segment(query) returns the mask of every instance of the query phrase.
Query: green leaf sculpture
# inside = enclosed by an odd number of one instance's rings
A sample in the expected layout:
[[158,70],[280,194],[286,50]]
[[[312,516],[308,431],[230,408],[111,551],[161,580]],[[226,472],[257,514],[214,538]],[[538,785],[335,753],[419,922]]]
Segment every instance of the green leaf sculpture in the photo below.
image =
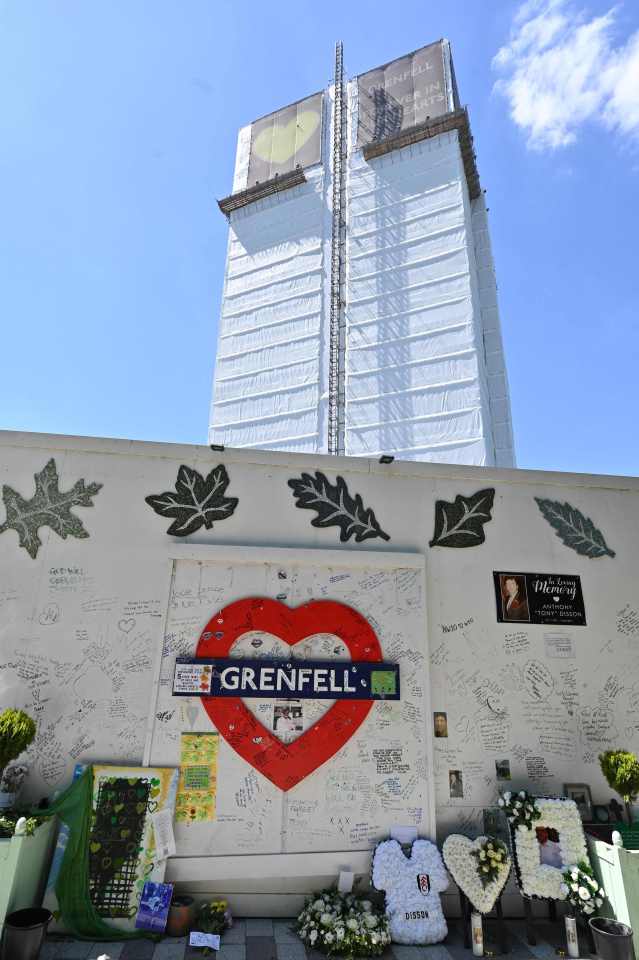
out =
[[458,495],[453,502],[438,500],[435,506],[435,526],[433,538],[429,543],[431,547],[436,546],[462,548],[477,546],[485,541],[484,524],[492,519],[491,514],[495,492],[494,488],[486,488],[468,497]]
[[340,542],[347,542],[353,535],[356,542],[378,537],[387,541],[391,539],[381,528],[372,509],[364,507],[361,494],[351,495],[342,476],[337,476],[335,485],[332,485],[323,473],[316,471],[315,476],[305,473],[298,479],[290,479],[288,483],[297,499],[297,508],[315,510],[318,515],[311,520],[311,525],[317,527],[340,526]]
[[89,534],[78,517],[70,511],[73,506],[93,507],[92,499],[103,486],[99,483],[91,483],[85,486],[84,479],[79,479],[69,491],[62,493],[59,489],[59,480],[55,460],[51,458],[41,472],[34,475],[35,487],[35,494],[30,500],[26,500],[11,487],[4,484],[2,491],[2,497],[6,510],[6,521],[0,527],[0,534],[12,528],[18,533],[20,546],[26,549],[30,556],[35,560],[41,543],[38,533],[39,527],[48,526],[64,539],[70,536],[80,539],[88,538]]
[[615,552],[609,549],[602,534],[594,525],[591,520],[583,515],[580,511],[569,504],[535,497],[536,502],[542,514],[547,521],[556,531],[556,535],[561,539],[563,543],[577,552],[592,559],[604,556],[615,557]]
[[214,521],[222,520],[232,515],[239,501],[237,498],[223,496],[230,482],[228,474],[224,466],[220,464],[212,470],[205,478],[196,470],[184,465],[180,466],[175,486],[176,490],[146,497],[145,501],[157,514],[176,519],[167,530],[168,534],[176,536],[188,536],[201,528],[212,529]]
[[629,824],[633,824],[630,805],[639,795],[639,760],[635,754],[622,749],[603,752],[599,757],[599,761],[602,773],[609,785],[624,801]]

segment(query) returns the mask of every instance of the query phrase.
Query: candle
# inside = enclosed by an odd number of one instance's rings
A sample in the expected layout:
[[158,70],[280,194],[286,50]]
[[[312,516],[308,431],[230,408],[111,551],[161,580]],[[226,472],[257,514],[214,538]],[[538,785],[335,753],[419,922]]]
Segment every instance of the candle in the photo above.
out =
[[576,921],[575,917],[566,915],[565,919],[565,923],[568,954],[569,958],[579,958],[579,946],[578,942]]
[[480,913],[472,912],[471,917],[472,943],[472,951],[474,956],[482,957],[484,953],[483,942],[483,936],[482,917]]

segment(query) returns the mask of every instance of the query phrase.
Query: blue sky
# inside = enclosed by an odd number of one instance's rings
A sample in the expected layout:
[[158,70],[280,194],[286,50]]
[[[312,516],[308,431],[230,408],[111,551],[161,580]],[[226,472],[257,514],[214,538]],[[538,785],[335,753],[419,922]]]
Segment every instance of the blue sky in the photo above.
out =
[[469,105],[482,185],[487,191],[512,401],[518,464],[522,467],[627,474],[639,474],[638,380],[639,360],[639,10],[634,0],[618,4],[536,0],[524,4],[481,0],[306,2],[251,3],[162,0],[0,0],[0,308],[3,360],[0,381],[0,426],[10,429],[205,443],[228,228],[214,201],[230,192],[237,127],[322,87],[330,80],[335,39],[344,40],[347,72],[352,76],[445,35],[451,40],[461,100]]

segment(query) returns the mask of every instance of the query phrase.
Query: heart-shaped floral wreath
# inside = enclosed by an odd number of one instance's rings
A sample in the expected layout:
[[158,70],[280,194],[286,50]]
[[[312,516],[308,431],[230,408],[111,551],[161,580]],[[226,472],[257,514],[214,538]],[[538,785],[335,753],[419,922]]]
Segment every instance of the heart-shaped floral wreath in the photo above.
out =
[[[443,845],[442,852],[445,865],[456,883],[477,911],[483,914],[488,913],[492,910],[508,879],[511,867],[511,861],[505,846],[498,841],[482,836],[472,840],[462,835],[453,834],[447,837]],[[493,877],[486,882],[485,877],[486,872]]]

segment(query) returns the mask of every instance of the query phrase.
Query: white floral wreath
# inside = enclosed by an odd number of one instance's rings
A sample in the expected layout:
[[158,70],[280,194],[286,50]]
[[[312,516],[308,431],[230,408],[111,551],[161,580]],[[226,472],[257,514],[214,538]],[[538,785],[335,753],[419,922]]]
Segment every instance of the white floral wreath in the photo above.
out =
[[375,889],[384,890],[386,895],[386,912],[389,918],[392,942],[404,944],[429,944],[438,943],[446,937],[448,931],[441,904],[440,893],[448,887],[449,879],[439,851],[435,844],[425,839],[418,839],[413,842],[409,858],[405,856],[399,843],[395,840],[382,841],[374,850],[372,866],[372,883]]
[[[589,863],[582,822],[577,806],[573,800],[562,798],[537,797],[534,802],[541,816],[528,827],[522,824],[510,828],[517,880],[521,893],[527,897],[561,900],[566,898],[563,873],[567,866],[583,861]],[[540,862],[540,845],[536,831],[541,828],[556,830],[558,834],[559,850],[562,866],[555,866]]]
[[452,834],[447,837],[443,845],[442,852],[445,865],[458,886],[470,901],[474,909],[481,913],[488,913],[492,910],[508,879],[511,867],[511,862],[504,844],[496,851],[495,876],[489,883],[482,883],[479,870],[478,854],[481,862],[485,857],[480,856],[491,839],[484,836],[471,840],[462,835]]

